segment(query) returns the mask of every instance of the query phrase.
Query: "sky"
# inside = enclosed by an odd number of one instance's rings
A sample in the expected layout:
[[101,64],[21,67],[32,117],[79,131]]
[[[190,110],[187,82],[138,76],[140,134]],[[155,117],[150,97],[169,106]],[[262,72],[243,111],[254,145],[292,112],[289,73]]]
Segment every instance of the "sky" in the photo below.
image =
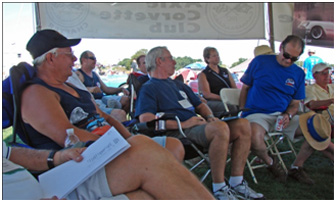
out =
[[[217,48],[221,59],[222,63],[230,67],[232,63],[236,62],[241,58],[253,58],[253,51],[256,46],[265,44],[269,44],[267,40],[136,40],[114,39],[82,39],[81,43],[73,48],[76,56],[79,57],[82,52],[86,50],[90,50],[94,52],[99,62],[105,65],[112,64],[116,64],[125,58],[129,58],[141,49],[145,49],[149,50],[156,46],[167,46],[171,53],[175,57],[181,57],[188,56],[194,59],[203,59],[202,53],[205,47],[210,46]],[[33,7],[32,3],[3,3],[3,33],[3,72],[5,72],[12,66],[21,61],[25,61],[31,63],[32,60],[30,55],[25,48],[28,41],[34,33]],[[316,50],[316,55],[322,57],[326,62],[334,64],[334,58],[335,54],[334,49],[307,46],[304,52],[300,58],[301,61],[308,57],[307,51],[310,47]],[[277,53],[280,43],[276,42],[274,47]]]

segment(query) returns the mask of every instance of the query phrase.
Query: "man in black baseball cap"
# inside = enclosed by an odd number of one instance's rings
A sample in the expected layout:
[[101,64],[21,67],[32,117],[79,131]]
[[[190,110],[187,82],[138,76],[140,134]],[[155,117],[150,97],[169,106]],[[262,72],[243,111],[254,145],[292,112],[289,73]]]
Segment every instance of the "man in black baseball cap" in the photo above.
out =
[[26,48],[31,54],[34,60],[35,59],[42,55],[50,50],[54,48],[61,48],[74,46],[80,43],[81,39],[68,39],[56,31],[54,30],[47,29],[45,30],[37,31],[32,37],[27,44]]

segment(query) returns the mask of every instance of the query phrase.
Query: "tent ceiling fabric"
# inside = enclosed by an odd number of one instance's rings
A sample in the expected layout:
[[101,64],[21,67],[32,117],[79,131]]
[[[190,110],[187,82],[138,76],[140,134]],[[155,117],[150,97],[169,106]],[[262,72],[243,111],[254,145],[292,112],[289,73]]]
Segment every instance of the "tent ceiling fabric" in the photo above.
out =
[[265,3],[81,3],[77,3],[38,3],[38,13],[40,21],[38,25],[39,29],[55,29],[69,38],[104,38],[127,39],[266,39],[265,28]]

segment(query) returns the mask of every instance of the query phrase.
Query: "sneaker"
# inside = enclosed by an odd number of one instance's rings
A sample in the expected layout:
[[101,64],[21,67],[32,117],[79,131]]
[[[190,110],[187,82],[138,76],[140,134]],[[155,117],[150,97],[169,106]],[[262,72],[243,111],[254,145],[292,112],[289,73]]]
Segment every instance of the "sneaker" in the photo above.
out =
[[288,173],[289,176],[297,180],[301,183],[312,185],[314,184],[314,182],[308,175],[304,170],[302,167],[297,168],[299,169],[294,168],[290,169]]
[[229,187],[229,185],[227,185],[215,192],[214,193],[214,197],[218,200],[238,200],[238,198],[236,196],[236,192]]
[[278,156],[274,156],[272,157],[273,161],[273,163],[270,167],[269,165],[268,168],[272,173],[275,176],[276,180],[280,181],[281,182],[286,182],[287,176],[286,172],[283,169],[277,157]]
[[234,187],[233,188],[233,189],[236,193],[237,198],[244,200],[257,200],[264,199],[264,195],[260,193],[258,193],[251,189],[248,185],[248,183],[244,180],[243,179],[242,183]]

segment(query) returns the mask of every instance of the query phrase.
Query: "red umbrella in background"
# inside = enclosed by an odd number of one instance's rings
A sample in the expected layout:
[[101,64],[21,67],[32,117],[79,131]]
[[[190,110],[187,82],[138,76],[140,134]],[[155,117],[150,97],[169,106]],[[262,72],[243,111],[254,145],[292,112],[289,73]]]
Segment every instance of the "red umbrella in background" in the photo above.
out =
[[197,78],[197,73],[194,71],[190,69],[184,68],[180,69],[178,72],[177,70],[176,77],[180,75],[182,75],[184,80],[184,83],[187,84],[189,83],[189,81],[198,79]]

